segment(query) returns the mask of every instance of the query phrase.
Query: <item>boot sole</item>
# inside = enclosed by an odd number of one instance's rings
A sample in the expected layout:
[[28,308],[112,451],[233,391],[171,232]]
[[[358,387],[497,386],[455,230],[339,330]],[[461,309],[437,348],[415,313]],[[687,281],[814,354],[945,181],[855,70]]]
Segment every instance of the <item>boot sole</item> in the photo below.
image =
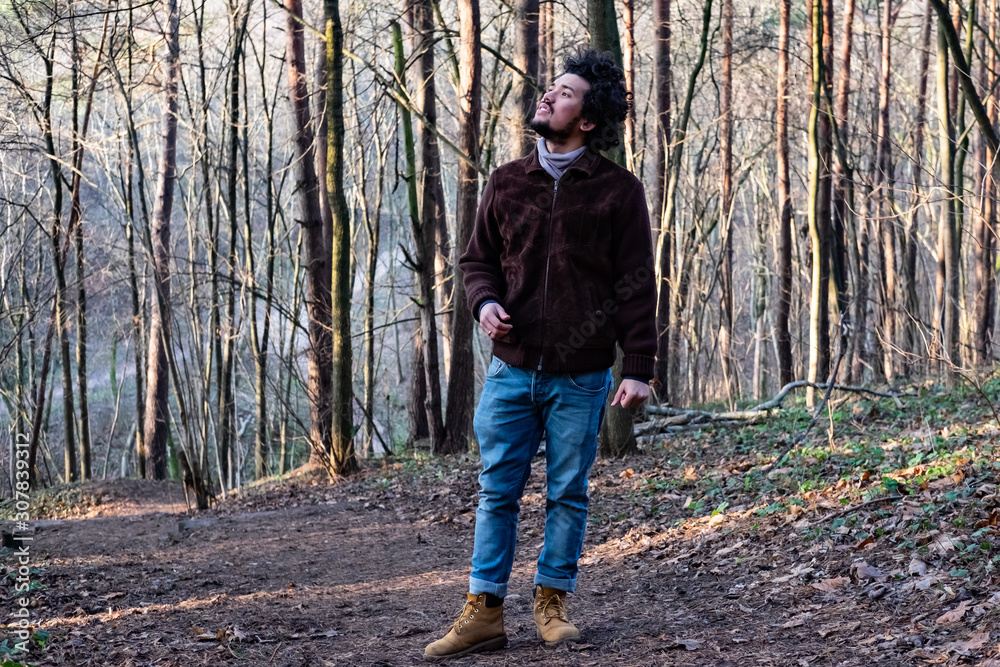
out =
[[[552,641],[544,641],[544,645],[548,648],[555,648],[562,644],[577,643],[580,641],[580,637],[569,637]],[[536,629],[536,639],[543,640],[541,632]]]
[[427,662],[436,662],[459,657],[478,652],[492,651],[504,649],[508,646],[508,637],[505,635],[479,643],[460,652],[438,656],[423,654],[423,660]]

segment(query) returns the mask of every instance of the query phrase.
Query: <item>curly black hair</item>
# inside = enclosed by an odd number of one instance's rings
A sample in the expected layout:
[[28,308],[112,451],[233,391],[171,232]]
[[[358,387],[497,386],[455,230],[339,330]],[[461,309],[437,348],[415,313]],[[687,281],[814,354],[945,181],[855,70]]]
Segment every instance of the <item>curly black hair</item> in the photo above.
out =
[[563,72],[577,75],[585,79],[590,85],[583,98],[582,115],[597,126],[587,134],[587,146],[594,150],[608,150],[620,145],[620,125],[626,120],[634,94],[626,89],[624,71],[616,65],[612,53],[592,50],[580,50],[576,55],[567,56]]

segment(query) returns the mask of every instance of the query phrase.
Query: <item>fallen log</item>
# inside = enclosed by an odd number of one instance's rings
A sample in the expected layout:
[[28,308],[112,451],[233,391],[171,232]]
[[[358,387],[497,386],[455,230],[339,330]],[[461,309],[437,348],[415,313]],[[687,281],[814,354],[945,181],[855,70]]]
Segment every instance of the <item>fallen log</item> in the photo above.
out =
[[[830,388],[829,383],[815,383],[802,380],[787,383],[776,396],[754,407],[745,410],[731,411],[717,413],[695,410],[683,410],[666,406],[646,405],[646,413],[652,415],[664,415],[674,417],[699,417],[715,421],[724,420],[753,420],[766,416],[771,412],[780,408],[787,395],[796,389],[810,387],[824,391]],[[899,398],[912,395],[889,392],[881,392],[863,387],[838,384],[834,384],[832,388],[839,391],[864,394],[880,398],[891,398],[896,402],[897,406],[902,407]]]

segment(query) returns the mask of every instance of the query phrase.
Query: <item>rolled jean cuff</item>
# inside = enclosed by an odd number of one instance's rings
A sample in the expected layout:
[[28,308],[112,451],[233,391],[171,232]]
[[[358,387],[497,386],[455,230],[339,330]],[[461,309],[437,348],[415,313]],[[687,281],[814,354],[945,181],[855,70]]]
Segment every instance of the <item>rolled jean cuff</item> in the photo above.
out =
[[499,584],[472,577],[470,577],[469,584],[469,592],[474,595],[486,593],[502,598],[507,596],[507,583]]
[[571,593],[575,593],[576,578],[566,579],[560,579],[548,577],[536,572],[534,579],[534,584],[548,588],[552,588]]

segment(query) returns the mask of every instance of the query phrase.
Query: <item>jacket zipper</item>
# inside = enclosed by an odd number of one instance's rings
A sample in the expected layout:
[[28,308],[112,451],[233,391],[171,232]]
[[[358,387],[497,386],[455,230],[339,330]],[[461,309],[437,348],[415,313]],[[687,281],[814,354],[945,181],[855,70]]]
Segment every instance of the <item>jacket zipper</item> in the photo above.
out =
[[546,261],[543,285],[542,335],[541,340],[541,347],[537,370],[541,372],[544,353],[544,347],[546,319],[547,290],[549,271],[552,230],[552,224],[559,182],[557,179],[554,184],[553,198],[550,213],[548,228],[548,235],[546,251]]

